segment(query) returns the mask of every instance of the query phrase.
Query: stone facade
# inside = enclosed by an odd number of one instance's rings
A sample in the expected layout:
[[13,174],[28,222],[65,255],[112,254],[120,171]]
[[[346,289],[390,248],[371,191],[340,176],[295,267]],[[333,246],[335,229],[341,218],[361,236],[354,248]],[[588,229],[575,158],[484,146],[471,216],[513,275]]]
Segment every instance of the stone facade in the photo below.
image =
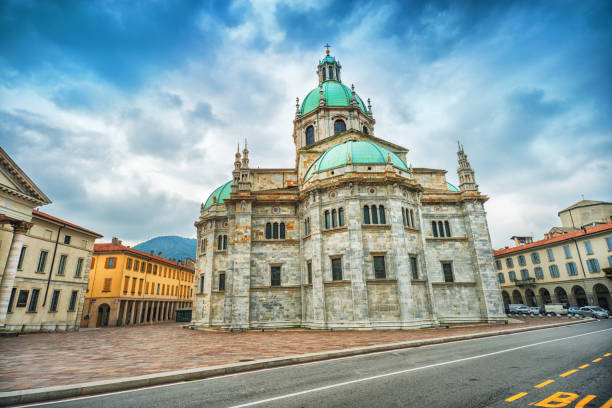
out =
[[[196,223],[198,242],[193,324],[199,326],[220,326],[226,329],[281,327],[305,327],[315,329],[396,329],[430,327],[448,323],[506,321],[501,294],[493,264],[493,253],[483,204],[488,198],[479,192],[462,146],[459,151],[460,190],[446,183],[445,170],[408,168],[405,164],[407,149],[374,136],[374,121],[370,104],[366,107],[354,91],[335,81],[325,82],[322,71],[330,72],[328,77],[340,78],[340,66],[329,54],[319,65],[318,102],[307,99],[318,93],[315,87],[301,106],[297,103],[293,139],[296,149],[296,164],[294,169],[253,169],[249,166],[248,149],[236,152],[230,192],[223,196],[223,186],[216,190],[202,207],[200,216]],[[333,92],[344,92],[345,102]]]

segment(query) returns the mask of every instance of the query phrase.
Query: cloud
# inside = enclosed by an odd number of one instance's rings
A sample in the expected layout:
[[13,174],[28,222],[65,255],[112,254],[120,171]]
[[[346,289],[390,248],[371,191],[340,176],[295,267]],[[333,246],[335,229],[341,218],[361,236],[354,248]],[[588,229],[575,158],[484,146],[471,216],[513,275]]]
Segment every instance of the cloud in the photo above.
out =
[[411,149],[407,160],[418,166],[448,169],[448,179],[456,184],[456,140],[463,142],[482,192],[490,196],[487,207],[494,246],[502,247],[513,233],[531,233],[540,236],[559,221],[555,213],[582,198],[612,201],[611,177],[612,79],[612,30],[608,29],[612,8],[608,2],[579,2],[568,4],[536,2],[355,2],[270,0],[265,2],[101,2],[31,2],[7,1],[0,3],[0,22],[4,30],[0,40],[0,143],[54,201],[47,211],[111,236],[137,242],[155,235],[193,235],[199,206],[216,187],[230,179],[236,143],[248,139],[253,167],[290,167],[294,165],[293,125],[296,95],[301,99],[318,84],[314,71],[326,41],[343,64],[343,81],[354,84],[362,99],[372,98],[376,126],[375,135]]

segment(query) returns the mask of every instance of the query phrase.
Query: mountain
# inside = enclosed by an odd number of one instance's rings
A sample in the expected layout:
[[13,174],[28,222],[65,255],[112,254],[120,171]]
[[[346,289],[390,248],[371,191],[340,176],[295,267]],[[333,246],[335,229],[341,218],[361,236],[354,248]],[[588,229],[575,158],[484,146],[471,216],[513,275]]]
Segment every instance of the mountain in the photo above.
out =
[[162,254],[162,257],[168,259],[182,260],[186,258],[195,259],[197,244],[197,240],[175,236],[159,236],[138,244],[132,248],[149,253],[152,249],[156,256],[161,250]]

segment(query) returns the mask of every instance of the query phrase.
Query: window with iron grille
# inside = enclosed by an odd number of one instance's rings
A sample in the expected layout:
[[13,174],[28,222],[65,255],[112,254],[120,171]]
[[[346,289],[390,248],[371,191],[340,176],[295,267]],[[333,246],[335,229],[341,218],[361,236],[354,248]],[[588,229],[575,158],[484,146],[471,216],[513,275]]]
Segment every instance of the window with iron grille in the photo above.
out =
[[281,286],[281,267],[279,266],[271,266],[271,286]]
[[386,277],[385,261],[385,257],[383,256],[373,256],[374,272],[375,278],[378,279],[385,279]]
[[331,259],[332,271],[332,280],[342,280],[342,259],[340,258],[333,258]]

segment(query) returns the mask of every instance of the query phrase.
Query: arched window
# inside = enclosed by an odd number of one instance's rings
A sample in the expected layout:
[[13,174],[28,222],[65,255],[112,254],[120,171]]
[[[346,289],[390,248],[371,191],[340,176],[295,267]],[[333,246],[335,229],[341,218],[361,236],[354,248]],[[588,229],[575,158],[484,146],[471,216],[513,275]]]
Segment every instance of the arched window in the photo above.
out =
[[411,225],[413,227],[415,227],[416,224],[415,223],[414,213],[413,210],[410,210],[409,215],[410,215]]
[[323,77],[323,81],[326,81],[327,79],[326,75],[327,73],[325,69],[323,69],[322,72]]
[[218,237],[218,250],[222,250],[222,237],[220,234]]
[[224,235],[223,238],[223,250],[226,250],[227,248],[227,235]]
[[342,207],[338,209],[338,212],[339,226],[344,226],[344,211]]
[[340,80],[339,71],[337,67],[336,68],[336,80],[340,81],[338,80]]
[[367,205],[363,207],[363,223],[366,224],[370,224],[370,211],[368,206]]
[[403,207],[402,210],[402,217],[403,225],[406,226],[407,224],[406,210]]
[[432,229],[433,237],[438,237],[437,227],[437,223],[434,221],[432,221]]
[[440,237],[444,237],[445,236],[444,233],[443,225],[442,221],[439,221],[438,224],[438,230]]
[[280,224],[280,239],[285,239],[285,225],[282,221]]
[[266,225],[265,236],[266,239],[271,239],[272,237],[272,228],[271,223],[268,222]]
[[345,131],[346,131],[346,125],[344,121],[340,119],[339,119],[334,122],[334,135],[336,135]]
[[363,133],[366,135],[370,134],[369,133],[368,128],[365,126],[363,126]]
[[332,66],[328,66],[329,79],[332,80],[333,78],[333,68]]
[[314,126],[311,125],[306,128],[306,145],[310,145],[314,143]]
[[336,209],[333,209],[332,212],[332,227],[337,227],[337,213]]
[[451,237],[450,226],[448,221],[445,221],[444,223],[446,235],[447,237]]
[[330,214],[329,210],[326,210],[324,214],[324,223],[325,229],[329,229],[330,227]]
[[383,205],[379,206],[379,216],[380,224],[386,224],[385,210]]
[[273,225],[273,239],[278,239],[279,235],[279,226],[277,222],[276,221]]
[[378,219],[377,208],[374,204],[371,208],[371,212],[372,224],[378,224]]

